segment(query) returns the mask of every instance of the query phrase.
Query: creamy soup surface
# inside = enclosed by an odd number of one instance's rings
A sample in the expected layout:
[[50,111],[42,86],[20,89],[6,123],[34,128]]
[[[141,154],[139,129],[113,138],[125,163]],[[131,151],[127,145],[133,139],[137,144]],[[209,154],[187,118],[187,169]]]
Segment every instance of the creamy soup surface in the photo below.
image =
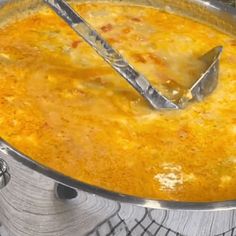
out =
[[201,103],[193,103],[183,110],[177,111],[155,111],[115,72],[78,36],[58,17],[46,7],[31,15],[2,26],[0,36],[0,136],[19,150],[40,163],[81,181],[117,192],[143,197],[182,201],[210,201],[236,199],[236,39],[209,27],[185,18],[151,8],[117,4],[97,3],[84,3],[73,5],[77,11],[134,66],[160,89],[167,83],[171,83],[183,87],[187,86],[201,64],[197,58],[215,46],[222,45],[224,49],[220,63],[219,83],[216,91]]

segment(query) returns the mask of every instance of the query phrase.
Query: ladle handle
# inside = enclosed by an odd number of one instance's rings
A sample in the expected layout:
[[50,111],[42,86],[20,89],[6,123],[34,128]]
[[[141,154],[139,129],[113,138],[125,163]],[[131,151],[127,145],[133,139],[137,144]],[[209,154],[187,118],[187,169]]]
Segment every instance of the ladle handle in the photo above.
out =
[[120,54],[115,50],[92,28],[78,13],[74,11],[70,5],[63,0],[44,0],[60,17],[66,21],[73,30],[78,34],[92,47],[93,47],[100,56],[127,81],[144,97],[145,97],[154,108],[158,109],[163,108],[167,108],[178,109],[178,106],[170,101],[165,97],[158,92],[149,82],[144,76],[137,72],[132,66],[128,64]]

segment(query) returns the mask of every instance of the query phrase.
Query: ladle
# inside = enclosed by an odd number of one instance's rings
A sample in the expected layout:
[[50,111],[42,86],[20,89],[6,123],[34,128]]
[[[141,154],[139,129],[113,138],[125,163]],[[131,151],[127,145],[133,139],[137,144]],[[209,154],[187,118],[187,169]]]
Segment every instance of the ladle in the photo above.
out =
[[210,94],[217,87],[219,64],[219,60],[223,47],[219,46],[212,49],[200,58],[205,64],[205,70],[200,73],[198,78],[195,81],[192,86],[183,93],[183,97],[177,101],[169,99],[156,89],[151,84],[143,75],[138,72],[115,50],[81,17],[65,0],[44,0],[62,19],[68,23],[70,27],[86,41],[100,56],[128,82],[156,109],[179,109],[183,108],[191,101],[202,101],[204,97]]

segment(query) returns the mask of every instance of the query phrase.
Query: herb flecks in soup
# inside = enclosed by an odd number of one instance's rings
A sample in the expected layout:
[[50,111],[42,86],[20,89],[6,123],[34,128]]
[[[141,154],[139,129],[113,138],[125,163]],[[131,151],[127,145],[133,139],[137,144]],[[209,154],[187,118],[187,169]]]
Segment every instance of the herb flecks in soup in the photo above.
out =
[[0,136],[24,153],[41,163],[79,180],[114,191],[144,197],[173,200],[202,201],[236,199],[236,85],[236,39],[225,35],[209,27],[187,19],[150,8],[100,3],[93,4],[89,3],[74,6],[82,16],[102,34],[132,64],[161,90],[169,86],[178,85],[180,91],[189,85],[201,66],[197,58],[215,46],[223,45],[224,49],[220,66],[219,85],[212,95],[208,97],[201,103],[195,103],[180,111],[155,111],[118,75],[80,38],[59,18],[46,8],[32,15],[7,25],[1,29],[0,40]]

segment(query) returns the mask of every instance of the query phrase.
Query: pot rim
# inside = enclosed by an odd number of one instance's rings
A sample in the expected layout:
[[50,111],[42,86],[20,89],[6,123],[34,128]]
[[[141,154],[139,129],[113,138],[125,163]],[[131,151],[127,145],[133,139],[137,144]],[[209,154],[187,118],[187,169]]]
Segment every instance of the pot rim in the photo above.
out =
[[0,138],[0,151],[33,170],[34,170],[64,185],[93,194],[96,194],[104,198],[121,202],[128,203],[148,208],[158,209],[179,210],[193,210],[210,211],[229,210],[236,209],[236,200],[221,201],[207,202],[190,202],[178,201],[162,200],[147,198],[143,198],[121,193],[116,192],[104,189],[105,188],[95,186],[72,178],[39,163],[35,161],[26,155],[17,150],[4,140]]

